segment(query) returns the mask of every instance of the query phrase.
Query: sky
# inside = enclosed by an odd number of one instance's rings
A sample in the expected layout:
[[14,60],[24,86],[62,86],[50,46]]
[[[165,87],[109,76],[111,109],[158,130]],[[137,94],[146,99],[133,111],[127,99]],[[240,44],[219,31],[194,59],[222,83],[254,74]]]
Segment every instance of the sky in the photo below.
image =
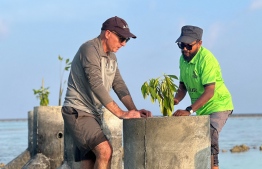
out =
[[[40,105],[39,101],[33,93],[33,89],[40,89],[43,78],[45,87],[49,87],[49,106],[58,106],[60,75],[61,68],[58,56],[72,60],[81,44],[98,36],[103,22],[110,17],[117,16],[126,20],[132,33],[136,35],[138,39],[132,39],[116,53],[121,73],[130,91],[137,108],[150,110],[156,117],[161,115],[158,103],[151,103],[150,99],[143,99],[140,89],[142,84],[152,78],[158,77],[164,74],[171,74],[179,76],[179,58],[181,53],[175,42],[180,35],[181,27],[185,25],[192,25],[200,27],[204,30],[203,37],[203,46],[210,50],[219,61],[226,86],[232,94],[235,114],[252,113],[262,113],[261,108],[262,99],[261,95],[262,71],[261,61],[262,33],[262,0],[222,0],[216,1],[204,0],[200,1],[160,0],[137,0],[85,1],[81,0],[77,1],[51,0],[40,1],[0,0],[0,57],[1,61],[0,72],[1,79],[0,86],[0,119],[27,118],[29,111]],[[191,104],[188,96],[175,107],[175,109],[184,109]],[[126,109],[112,91],[111,95],[121,108]],[[63,81],[67,80],[69,71],[62,76]],[[65,90],[61,99],[64,100]]]

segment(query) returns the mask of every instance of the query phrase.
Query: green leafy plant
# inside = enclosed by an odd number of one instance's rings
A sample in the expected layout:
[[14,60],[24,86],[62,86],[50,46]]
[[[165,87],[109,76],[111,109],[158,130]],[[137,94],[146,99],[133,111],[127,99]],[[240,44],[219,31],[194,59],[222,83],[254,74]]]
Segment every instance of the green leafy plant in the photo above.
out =
[[45,88],[44,87],[44,79],[42,79],[42,87],[41,85],[40,89],[36,90],[37,89],[33,89],[34,93],[35,96],[36,94],[37,99],[40,99],[40,106],[48,106],[49,102],[49,98],[48,97],[50,93],[49,91],[49,87]]
[[64,72],[67,71],[69,71],[71,66],[71,61],[70,63],[69,59],[66,59],[63,66],[63,62],[63,56],[62,58],[59,54],[58,59],[60,62],[60,81],[59,96],[58,105],[61,106],[61,100],[63,92],[64,86],[65,83],[66,85],[66,81],[65,79],[63,83],[63,80]]
[[145,100],[149,94],[151,97],[151,102],[154,103],[157,101],[159,102],[160,110],[164,117],[165,116],[171,116],[173,111],[174,111],[174,95],[175,93],[178,89],[177,85],[174,84],[174,79],[178,80],[177,76],[173,75],[168,75],[164,74],[163,76],[157,78],[153,78],[148,81],[144,82],[144,83],[141,88],[141,90],[142,94]]

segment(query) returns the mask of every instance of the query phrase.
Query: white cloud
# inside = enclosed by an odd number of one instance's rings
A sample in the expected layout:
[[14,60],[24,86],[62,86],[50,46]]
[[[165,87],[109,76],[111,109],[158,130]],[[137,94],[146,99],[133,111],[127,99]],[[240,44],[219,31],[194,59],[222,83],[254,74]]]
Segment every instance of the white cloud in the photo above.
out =
[[255,10],[262,9],[262,0],[255,0],[250,4],[249,9],[251,10]]

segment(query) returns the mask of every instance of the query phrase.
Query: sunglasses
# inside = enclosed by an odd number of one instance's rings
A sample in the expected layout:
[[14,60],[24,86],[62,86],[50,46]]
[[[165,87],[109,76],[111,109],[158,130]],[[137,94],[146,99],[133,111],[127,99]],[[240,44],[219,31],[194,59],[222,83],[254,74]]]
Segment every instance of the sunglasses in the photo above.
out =
[[198,41],[196,41],[196,43],[189,45],[191,44],[186,44],[182,42],[178,42],[177,44],[180,49],[182,49],[186,48],[188,50],[192,50],[192,47],[196,44],[197,44]]
[[125,38],[117,33],[113,31],[110,31],[113,33],[117,36],[121,44],[122,43],[125,41],[126,44],[130,39],[131,38]]

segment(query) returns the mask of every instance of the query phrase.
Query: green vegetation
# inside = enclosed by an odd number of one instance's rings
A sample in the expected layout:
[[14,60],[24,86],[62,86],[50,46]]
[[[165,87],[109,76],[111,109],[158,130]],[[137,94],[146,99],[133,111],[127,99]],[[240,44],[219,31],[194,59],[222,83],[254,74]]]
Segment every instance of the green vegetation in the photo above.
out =
[[[58,58],[60,62],[60,81],[59,96],[58,105],[61,106],[61,100],[64,88],[64,84],[66,84],[66,80],[65,79],[63,83],[63,80],[64,72],[67,71],[69,71],[71,66],[71,61],[70,63],[69,59],[66,59],[64,65],[63,64],[63,59],[59,54]],[[63,66],[65,67],[62,67]]]
[[48,97],[50,93],[49,91],[49,87],[45,88],[44,87],[44,79],[42,79],[42,87],[41,85],[40,89],[36,90],[37,89],[33,89],[34,93],[35,96],[36,94],[37,99],[40,99],[40,106],[48,106],[49,102],[49,98]]
[[[62,97],[64,84],[66,83],[66,79],[63,83],[63,79],[64,73],[65,71],[69,71],[71,66],[71,62],[67,58],[65,61],[63,66],[63,60],[64,60],[59,54],[58,59],[60,62],[60,83],[59,94],[59,98],[58,105],[61,106],[61,99]],[[42,85],[39,90],[33,89],[34,93],[35,96],[36,94],[37,99],[40,99],[40,106],[48,106],[49,102],[49,98],[48,97],[50,93],[49,90],[49,86],[48,88],[44,88],[44,78],[42,81]]]
[[165,75],[165,74],[162,76],[157,78],[153,78],[148,81],[144,82],[144,83],[141,88],[141,90],[142,94],[145,100],[149,94],[151,97],[151,102],[155,104],[156,100],[159,102],[160,110],[164,117],[165,116],[171,116],[173,111],[174,111],[174,95],[178,88],[174,83],[174,79],[178,80],[177,76],[173,75]]

